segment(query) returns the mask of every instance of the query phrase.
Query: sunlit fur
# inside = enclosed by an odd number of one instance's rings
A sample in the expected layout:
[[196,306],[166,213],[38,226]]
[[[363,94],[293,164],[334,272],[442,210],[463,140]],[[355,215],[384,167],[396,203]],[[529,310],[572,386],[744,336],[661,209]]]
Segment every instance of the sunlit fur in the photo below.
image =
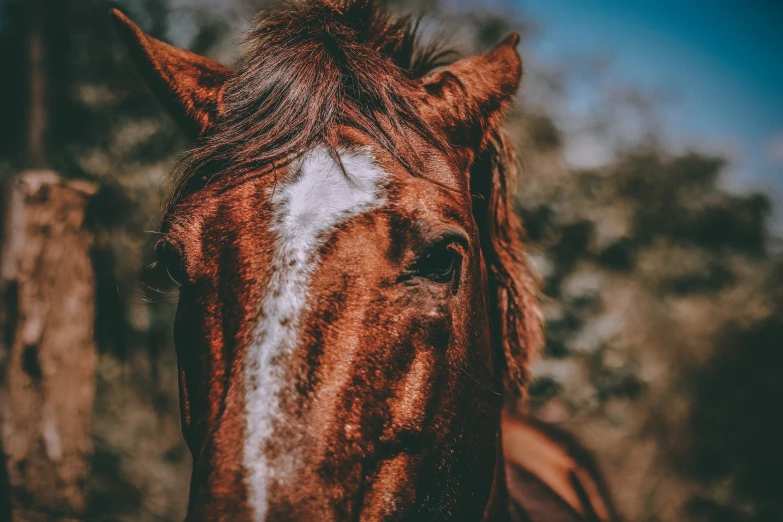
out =
[[266,519],[268,484],[295,480],[300,455],[293,451],[279,456],[271,463],[265,451],[268,440],[275,434],[275,424],[290,422],[279,408],[279,395],[296,393],[290,388],[295,384],[286,380],[285,368],[297,347],[301,313],[306,305],[310,278],[319,265],[318,249],[326,242],[337,227],[354,217],[383,204],[382,183],[386,176],[381,167],[375,164],[369,150],[340,151],[338,158],[323,148],[315,148],[304,155],[291,167],[298,173],[289,181],[276,186],[271,191],[272,218],[271,229],[275,239],[271,278],[267,284],[258,323],[252,334],[245,363],[246,387],[247,434],[244,446],[244,463],[249,475],[250,498],[257,520]]

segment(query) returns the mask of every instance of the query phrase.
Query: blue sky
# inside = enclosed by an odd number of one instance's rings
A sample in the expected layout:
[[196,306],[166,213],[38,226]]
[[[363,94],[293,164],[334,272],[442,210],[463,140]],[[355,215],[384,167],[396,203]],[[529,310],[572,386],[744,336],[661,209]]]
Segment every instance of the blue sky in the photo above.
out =
[[640,85],[647,89],[662,89],[675,95],[674,101],[666,102],[663,128],[669,143],[681,148],[696,147],[721,151],[731,156],[732,161],[726,181],[727,186],[740,190],[753,189],[768,192],[777,203],[776,228],[780,227],[783,186],[783,0],[512,0],[522,13],[533,20],[541,29],[524,51],[537,61],[553,63],[576,54],[610,56],[613,81]]

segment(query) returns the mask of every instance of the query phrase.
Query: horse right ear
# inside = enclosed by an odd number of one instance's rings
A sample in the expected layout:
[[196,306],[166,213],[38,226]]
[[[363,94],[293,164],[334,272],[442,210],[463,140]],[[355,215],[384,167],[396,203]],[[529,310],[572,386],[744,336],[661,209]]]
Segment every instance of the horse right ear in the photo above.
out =
[[133,22],[117,9],[112,9],[110,13],[117,31],[138,66],[145,81],[153,93],[173,116],[190,138],[195,139],[209,134],[210,129],[223,110],[222,98],[226,82],[232,76],[233,71],[211,60],[160,41],[147,35]]

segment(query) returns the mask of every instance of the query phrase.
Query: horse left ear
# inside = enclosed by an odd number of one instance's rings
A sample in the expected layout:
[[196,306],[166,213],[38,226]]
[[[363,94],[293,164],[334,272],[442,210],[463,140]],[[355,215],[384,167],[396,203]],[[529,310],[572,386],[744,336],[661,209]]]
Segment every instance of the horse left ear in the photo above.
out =
[[513,32],[492,50],[484,54],[463,59],[422,79],[422,87],[425,92],[425,104],[433,122],[443,128],[453,143],[458,146],[473,147],[480,145],[489,134],[498,127],[503,111],[517,91],[522,77],[522,61],[516,49],[519,42],[519,35]]
[[145,81],[156,96],[192,139],[207,135],[211,127],[222,111],[222,98],[225,82],[234,74],[231,70],[211,60],[160,41],[147,35],[133,22],[117,9],[112,9],[110,13],[119,34],[139,68]]

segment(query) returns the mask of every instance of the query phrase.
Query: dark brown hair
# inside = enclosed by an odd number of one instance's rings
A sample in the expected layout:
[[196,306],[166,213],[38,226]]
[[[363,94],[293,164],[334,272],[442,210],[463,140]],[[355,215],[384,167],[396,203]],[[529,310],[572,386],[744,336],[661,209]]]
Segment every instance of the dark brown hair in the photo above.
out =
[[523,395],[529,379],[529,364],[543,345],[543,330],[538,301],[538,283],[527,263],[522,235],[522,221],[514,210],[511,190],[518,185],[519,163],[514,149],[505,133],[498,129],[491,133],[471,169],[471,190],[474,195],[473,213],[479,230],[482,251],[488,271],[488,296],[493,332],[502,352],[497,355],[497,362],[503,369],[506,390],[512,398]]
[[291,2],[284,8],[261,13],[248,39],[249,51],[236,72],[227,82],[222,101],[223,111],[210,133],[178,166],[173,200],[218,176],[234,175],[239,178],[288,163],[297,155],[317,145],[327,145],[327,132],[337,124],[355,127],[368,135],[387,150],[410,171],[417,172],[418,160],[405,136],[411,130],[443,151],[448,149],[440,135],[432,131],[418,112],[411,95],[416,80],[436,67],[447,64],[456,54],[437,45],[422,46],[418,33],[418,21],[410,17],[393,18],[377,8],[372,0],[353,0],[341,2],[312,0]]

